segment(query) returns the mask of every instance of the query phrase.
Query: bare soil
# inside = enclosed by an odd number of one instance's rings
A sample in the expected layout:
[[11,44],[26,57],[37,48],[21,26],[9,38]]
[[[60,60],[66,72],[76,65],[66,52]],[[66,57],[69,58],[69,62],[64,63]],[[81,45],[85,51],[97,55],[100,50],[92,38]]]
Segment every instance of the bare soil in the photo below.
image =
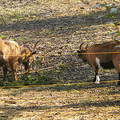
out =
[[16,89],[10,88],[12,89],[0,89],[1,94],[0,97],[0,119],[3,120],[55,120],[105,120],[119,120],[120,118],[120,114],[119,116],[120,110],[120,92],[119,87],[117,87],[112,83],[108,83],[99,85],[87,84],[80,85],[54,86],[34,87],[29,87]]

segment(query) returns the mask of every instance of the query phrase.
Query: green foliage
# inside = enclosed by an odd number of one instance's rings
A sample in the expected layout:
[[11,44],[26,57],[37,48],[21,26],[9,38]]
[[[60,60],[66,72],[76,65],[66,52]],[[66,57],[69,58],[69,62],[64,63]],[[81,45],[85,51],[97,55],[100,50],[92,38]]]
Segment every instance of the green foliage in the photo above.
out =
[[0,38],[4,39],[8,38],[8,36],[2,35],[1,34]]
[[54,82],[52,80],[52,76],[49,75],[53,72],[45,72],[43,73],[35,73],[34,75],[32,74],[26,74],[23,78],[25,82],[25,85],[35,85],[48,84],[53,84]]
[[[66,68],[66,66],[61,63],[59,63],[59,67],[55,66],[57,67],[54,67],[50,70],[41,71],[34,73],[28,73],[24,75],[18,76],[18,80],[16,81],[13,80],[13,76],[10,75],[10,76],[5,79],[5,81],[2,80],[2,78],[0,78],[0,86],[16,86],[31,85],[41,85],[54,84],[63,82],[59,79],[62,77],[60,77],[63,72],[65,72]],[[36,64],[38,64],[37,60],[36,59]]]
[[93,8],[105,7],[105,4],[98,4],[92,7]]
[[[111,4],[106,5],[108,4],[98,4],[92,7],[93,8],[97,8],[102,7],[106,8],[106,14],[104,16],[109,18],[111,19],[111,24],[112,22],[115,27],[116,31],[116,33],[115,31],[116,37],[120,36],[120,32],[118,27],[119,23],[120,22],[116,20],[115,17],[119,12],[117,6],[118,8],[118,4],[111,3]],[[103,16],[102,16],[102,17],[103,17]]]
[[120,36],[120,32],[116,32],[116,36]]

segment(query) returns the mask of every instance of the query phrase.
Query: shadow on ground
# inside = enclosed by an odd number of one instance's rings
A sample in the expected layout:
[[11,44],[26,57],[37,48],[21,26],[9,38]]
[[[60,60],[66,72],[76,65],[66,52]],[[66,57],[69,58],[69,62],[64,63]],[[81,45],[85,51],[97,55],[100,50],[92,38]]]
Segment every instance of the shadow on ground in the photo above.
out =
[[0,119],[4,120],[8,120],[9,117],[9,120],[11,120],[15,117],[18,117],[18,119],[20,115],[18,115],[22,112],[31,112],[41,110],[48,110],[52,111],[52,109],[56,110],[59,109],[63,109],[67,108],[68,109],[75,108],[73,109],[77,108],[84,109],[82,108],[87,109],[85,108],[89,109],[89,107],[109,107],[107,106],[112,107],[120,106],[120,100],[108,100],[110,101],[106,101],[100,102],[102,101],[98,102],[85,102],[81,103],[83,102],[80,103],[70,104],[59,106],[32,106],[32,105],[29,107],[24,107],[18,106],[14,107],[8,106],[4,107],[0,107],[0,110],[3,111],[4,111],[4,113],[0,113]]
[[[86,33],[82,33],[82,31],[88,31],[89,29],[89,26],[96,25],[104,24],[105,23],[110,21],[110,19],[105,17],[103,18],[99,18],[98,19],[99,15],[103,14],[101,15],[105,14],[105,11],[101,11],[99,12],[93,12],[87,15],[81,15],[83,14],[76,16],[69,16],[53,18],[46,19],[40,20],[34,20],[34,19],[30,21],[18,21],[11,23],[6,23],[8,22],[3,20],[3,21],[0,25],[0,32],[11,31],[30,31],[35,33],[43,37],[47,35],[48,34],[50,34],[54,36],[58,36],[62,34],[63,35],[67,35],[75,32],[79,30],[81,30],[81,35]],[[50,30],[45,32],[47,33],[41,34],[39,33],[44,29]],[[120,19],[120,16],[116,16],[117,19]],[[40,14],[38,14],[34,16],[40,16]],[[9,16],[9,19],[13,17],[11,16]],[[85,28],[85,26],[88,27],[88,28]],[[3,18],[5,17],[3,16],[2,16]]]

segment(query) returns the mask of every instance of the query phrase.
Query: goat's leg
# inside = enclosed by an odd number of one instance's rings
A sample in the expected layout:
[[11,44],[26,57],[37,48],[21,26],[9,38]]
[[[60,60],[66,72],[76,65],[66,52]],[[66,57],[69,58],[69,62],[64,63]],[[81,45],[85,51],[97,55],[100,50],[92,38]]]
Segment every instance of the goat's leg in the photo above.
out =
[[8,70],[7,69],[6,67],[2,67],[3,71],[3,79],[4,81]]
[[14,80],[17,81],[17,73],[18,72],[14,71],[13,70]]
[[14,80],[17,81],[17,63],[13,63],[15,64],[11,65],[12,73],[13,71]]
[[[118,76],[119,80],[120,80],[120,59],[119,55],[117,56],[113,59],[113,64],[115,68],[118,72]],[[120,85],[120,81],[119,82],[115,85]]]
[[100,82],[100,79],[98,74],[99,70],[99,68],[97,67],[94,68],[95,72],[95,77],[93,81],[94,82],[97,84],[101,83]]

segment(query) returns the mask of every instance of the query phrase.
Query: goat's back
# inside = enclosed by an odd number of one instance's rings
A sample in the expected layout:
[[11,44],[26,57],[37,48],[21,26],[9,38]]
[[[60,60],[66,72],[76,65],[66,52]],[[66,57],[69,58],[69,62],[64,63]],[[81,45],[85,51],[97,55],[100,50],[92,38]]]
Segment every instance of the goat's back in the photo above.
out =
[[116,49],[116,46],[120,45],[120,42],[116,42],[112,41],[111,42],[107,42],[100,44],[95,44],[89,47],[88,51],[91,52],[112,52],[118,49],[120,49],[120,47]]
[[8,61],[12,59],[15,60],[13,59],[17,59],[17,58],[20,54],[20,48],[18,44],[19,43],[17,43],[13,41],[8,41],[0,40],[0,60],[7,60]]
[[[91,62],[96,60],[96,58],[97,58],[104,63],[109,62],[112,60],[114,54],[115,55],[117,54],[112,52],[116,52],[120,50],[120,42],[109,41],[111,42],[107,42],[100,44],[95,44],[89,47],[87,51],[88,54],[87,55],[88,62],[90,62],[91,64]],[[94,54],[89,54],[89,53],[93,53]]]

